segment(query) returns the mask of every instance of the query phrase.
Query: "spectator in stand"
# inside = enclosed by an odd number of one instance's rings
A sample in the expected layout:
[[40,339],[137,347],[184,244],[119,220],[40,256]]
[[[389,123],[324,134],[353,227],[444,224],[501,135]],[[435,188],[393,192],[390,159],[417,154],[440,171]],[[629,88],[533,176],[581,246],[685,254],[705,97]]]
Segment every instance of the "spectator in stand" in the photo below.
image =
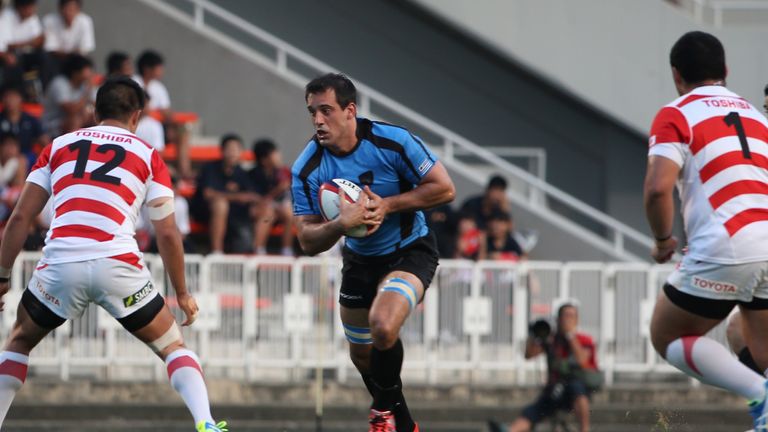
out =
[[137,61],[138,74],[133,77],[146,91],[150,98],[148,110],[160,114],[161,121],[164,125],[165,135],[165,142],[176,144],[178,171],[182,177],[188,178],[192,177],[191,161],[189,155],[189,135],[183,125],[173,122],[170,97],[166,87],[161,81],[165,71],[164,60],[160,54],[151,50],[146,50],[139,57]]
[[163,113],[164,118],[168,118],[171,112],[171,102],[169,94],[164,84],[160,81],[164,74],[164,58],[158,53],[151,50],[147,50],[140,55],[137,61],[137,66],[138,74],[132,78],[142,86],[149,95],[151,99],[147,107],[150,111],[159,111]]
[[209,163],[202,168],[197,179],[197,189],[192,208],[193,217],[198,221],[209,223],[210,248],[212,253],[252,253],[253,223],[250,214],[252,207],[257,204],[259,198],[252,185],[249,173],[240,166],[243,147],[242,138],[233,134],[227,134],[221,140],[222,160]]
[[89,59],[78,54],[73,54],[65,61],[62,70],[62,75],[57,76],[50,84],[45,97],[44,104],[43,124],[46,132],[53,137],[75,130],[93,122],[93,89],[92,85],[93,65]]
[[16,202],[20,194],[22,185],[24,184],[28,165],[27,158],[21,154],[18,137],[12,133],[7,133],[0,136],[0,220],[5,221],[8,217]]
[[47,80],[43,69],[45,61],[45,55],[42,49],[45,38],[41,21],[37,13],[37,0],[13,0],[12,7],[5,8],[0,14],[0,28],[5,28],[5,40],[1,45],[5,45],[5,63],[11,67],[6,70],[6,75],[11,75],[10,79],[15,82],[24,82],[27,99],[38,101],[42,92],[42,82]]
[[22,92],[21,88],[10,85],[0,89],[0,99],[3,108],[0,112],[0,135],[9,134],[13,134],[18,139],[21,151],[33,164],[37,154],[47,144],[48,138],[43,132],[41,123],[38,119],[26,113],[22,109]]
[[510,214],[497,209],[489,217],[487,221],[487,232],[485,244],[485,251],[480,252],[480,259],[518,261],[526,257],[521,247],[514,237],[514,227],[513,220]]
[[95,43],[93,23],[91,17],[81,11],[82,4],[81,0],[59,0],[58,12],[46,15],[43,20],[43,25],[45,32],[45,50],[51,53],[57,58],[63,60],[67,55],[72,54],[89,55],[95,48]]
[[478,229],[485,231],[487,227],[487,220],[493,212],[498,210],[511,213],[511,206],[506,193],[507,185],[507,181],[499,175],[494,175],[491,178],[483,195],[472,197],[466,200],[461,207],[461,213],[473,215],[477,224]]
[[766,85],[764,89],[764,105],[763,107],[766,114],[768,114],[768,85]]
[[445,204],[438,207],[425,211],[425,217],[431,230],[436,234],[439,254],[441,258],[453,258],[456,256],[457,242],[457,226],[456,215],[450,204]]
[[470,259],[475,260],[479,259],[481,251],[485,250],[485,237],[482,232],[478,228],[475,215],[470,213],[462,212],[459,217],[457,238],[456,255],[455,257],[461,259]]
[[108,78],[123,76],[134,76],[134,71],[133,64],[130,56],[124,52],[113,51],[108,55],[106,63],[107,77]]
[[[158,151],[162,153],[165,148],[165,136],[162,123],[152,117],[146,110],[142,110],[135,134]],[[147,95],[147,104],[151,100],[151,96]]]
[[267,253],[267,244],[271,229],[277,223],[283,223],[282,244],[281,254],[285,256],[293,256],[293,246],[292,203],[288,192],[291,184],[291,173],[289,168],[283,164],[281,155],[273,141],[266,139],[260,139],[255,142],[253,148],[256,164],[251,171],[251,180],[261,198],[255,208],[255,226],[254,249],[257,254],[263,255]]

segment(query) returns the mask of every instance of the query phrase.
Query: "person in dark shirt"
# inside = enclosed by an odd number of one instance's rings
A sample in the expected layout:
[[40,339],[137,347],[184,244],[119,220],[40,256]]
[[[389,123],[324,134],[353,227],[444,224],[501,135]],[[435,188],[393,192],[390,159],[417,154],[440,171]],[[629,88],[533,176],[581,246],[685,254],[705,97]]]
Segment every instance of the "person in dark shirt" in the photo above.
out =
[[513,236],[514,230],[513,220],[510,214],[500,210],[496,210],[487,218],[487,230],[485,246],[486,250],[481,255],[483,259],[517,261],[525,256],[521,247]]
[[194,200],[193,210],[195,219],[209,223],[211,253],[251,253],[252,222],[250,212],[251,207],[257,203],[258,197],[254,190],[249,174],[240,165],[243,143],[239,136],[227,133],[221,140],[222,160],[209,163],[202,168],[197,179],[197,190]]
[[251,170],[251,178],[257,193],[262,197],[255,209],[255,224],[254,249],[256,253],[262,255],[267,253],[266,246],[271,229],[277,223],[283,223],[282,244],[282,255],[293,256],[293,242],[292,205],[289,192],[291,181],[291,170],[283,164],[281,155],[274,143],[268,139],[259,139],[254,143],[253,150],[257,165]]
[[2,103],[2,110],[0,113],[0,135],[5,134],[12,134],[18,139],[22,153],[27,157],[30,164],[34,164],[36,157],[37,149],[42,149],[47,143],[48,138],[43,132],[41,122],[36,118],[22,111],[22,107],[23,93],[20,87],[6,86],[0,92],[0,100]]
[[495,175],[491,177],[484,194],[468,198],[462,205],[460,213],[473,215],[478,229],[485,232],[488,218],[494,211],[499,210],[506,212],[511,212],[511,207],[506,193],[507,185],[507,181],[499,175]]

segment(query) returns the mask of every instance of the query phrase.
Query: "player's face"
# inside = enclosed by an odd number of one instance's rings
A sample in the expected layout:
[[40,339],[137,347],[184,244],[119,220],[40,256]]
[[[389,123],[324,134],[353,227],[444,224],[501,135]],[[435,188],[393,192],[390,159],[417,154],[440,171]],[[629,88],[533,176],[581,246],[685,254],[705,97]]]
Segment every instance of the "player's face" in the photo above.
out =
[[349,137],[350,133],[354,134],[354,130],[350,131],[349,120],[355,118],[354,104],[350,104],[344,108],[339,105],[336,98],[335,90],[329,89],[322,93],[312,93],[307,96],[307,108],[310,114],[312,122],[318,142],[325,147],[336,147],[340,142]]

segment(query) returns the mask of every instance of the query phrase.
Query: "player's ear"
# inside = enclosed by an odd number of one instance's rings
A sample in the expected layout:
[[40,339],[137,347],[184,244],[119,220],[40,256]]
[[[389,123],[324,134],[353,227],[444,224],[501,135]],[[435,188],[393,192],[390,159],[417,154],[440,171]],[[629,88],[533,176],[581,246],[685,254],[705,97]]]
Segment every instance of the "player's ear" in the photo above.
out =
[[357,117],[357,108],[356,103],[352,102],[346,107],[347,115],[347,119],[353,119]]

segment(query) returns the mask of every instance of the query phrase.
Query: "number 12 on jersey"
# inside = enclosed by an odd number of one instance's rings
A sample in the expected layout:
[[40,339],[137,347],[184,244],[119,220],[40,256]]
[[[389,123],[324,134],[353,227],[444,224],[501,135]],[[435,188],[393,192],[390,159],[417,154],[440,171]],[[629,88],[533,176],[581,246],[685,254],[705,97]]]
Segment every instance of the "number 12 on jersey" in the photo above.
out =
[[[105,144],[97,146],[96,153],[106,153],[112,150],[113,154],[111,159],[107,161],[101,166],[93,170],[90,177],[94,181],[104,182],[115,185],[120,185],[121,181],[119,177],[109,175],[109,172],[118,167],[126,158],[126,152],[124,148],[118,145],[112,144]],[[86,166],[89,159],[92,143],[90,140],[80,140],[68,145],[69,151],[77,151],[78,153],[73,175],[74,178],[84,178]]]

